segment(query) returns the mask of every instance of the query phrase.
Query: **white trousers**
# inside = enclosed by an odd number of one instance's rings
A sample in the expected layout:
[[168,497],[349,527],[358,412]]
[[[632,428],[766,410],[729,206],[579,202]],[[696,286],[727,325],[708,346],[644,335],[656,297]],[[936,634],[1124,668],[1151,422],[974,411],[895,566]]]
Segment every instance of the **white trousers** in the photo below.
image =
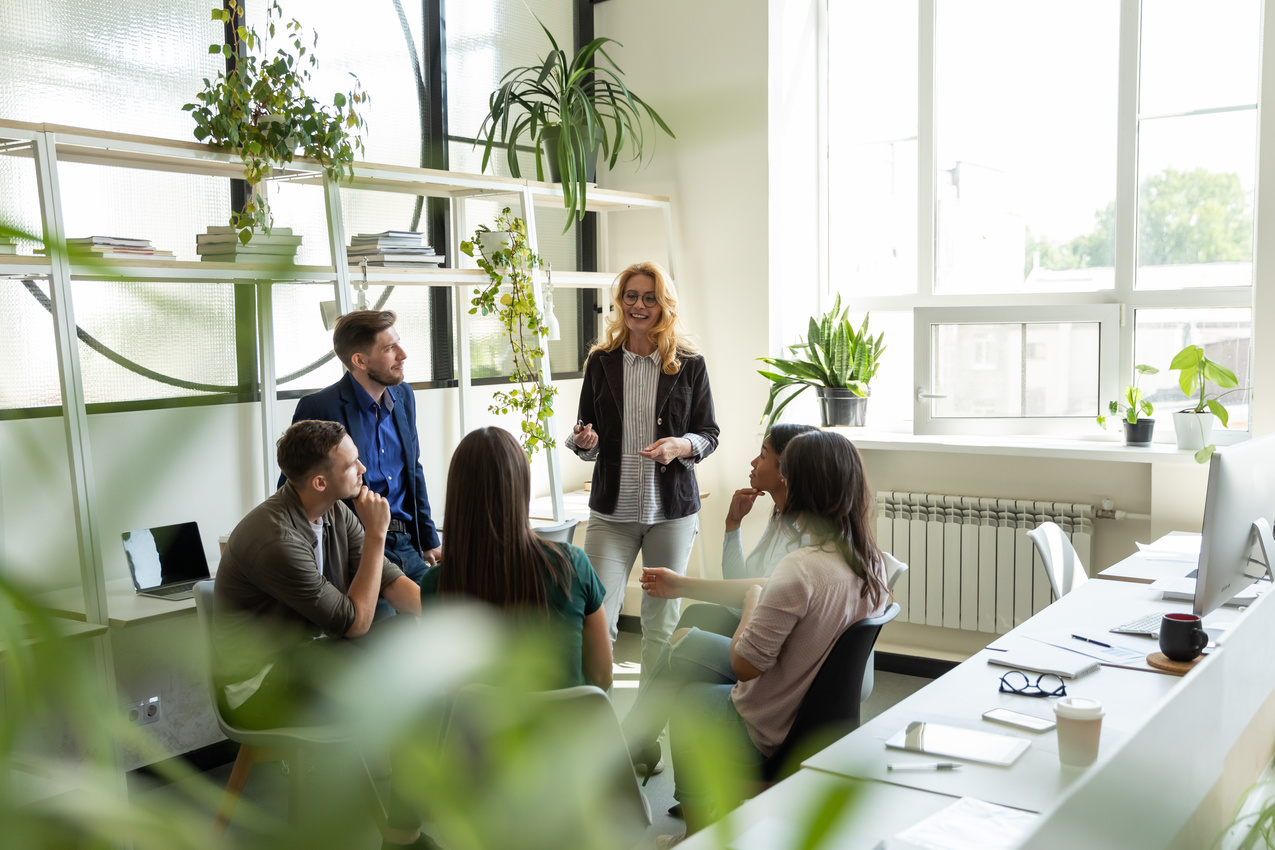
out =
[[[592,516],[588,524],[583,548],[605,588],[604,604],[612,641],[618,636],[618,619],[624,600],[625,588],[640,550],[644,567],[663,567],[685,575],[694,540],[699,528],[698,513],[683,518],[652,524],[633,522],[615,522]],[[653,669],[678,620],[680,609],[680,599],[658,599],[643,593],[641,607],[642,644],[641,657],[644,682],[648,671]]]

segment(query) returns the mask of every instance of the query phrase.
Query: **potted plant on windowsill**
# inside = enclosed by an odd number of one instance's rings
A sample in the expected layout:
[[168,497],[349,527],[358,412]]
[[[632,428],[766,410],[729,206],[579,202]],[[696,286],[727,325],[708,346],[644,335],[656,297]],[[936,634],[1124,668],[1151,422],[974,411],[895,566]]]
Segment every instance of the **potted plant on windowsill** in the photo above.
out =
[[[1216,446],[1210,443],[1215,415],[1225,429],[1229,422],[1229,413],[1220,400],[1225,396],[1246,389],[1238,387],[1237,377],[1232,371],[1209,359],[1202,347],[1189,344],[1175,355],[1170,365],[1171,370],[1179,371],[1179,386],[1188,398],[1196,397],[1193,407],[1174,413],[1175,433],[1179,449],[1195,450],[1195,459],[1200,463],[1207,463]],[[1206,390],[1209,381],[1228,392],[1208,394]]]
[[[643,114],[656,127],[673,137],[672,131],[654,109],[627,88],[621,70],[604,48],[609,43],[622,46],[611,38],[596,37],[569,58],[545,25],[536,18],[553,48],[539,64],[514,68],[502,77],[500,87],[489,97],[489,111],[477,133],[484,146],[482,170],[486,172],[494,145],[504,144],[511,175],[521,177],[517,146],[523,136],[535,146],[536,180],[545,181],[545,161],[549,167],[549,179],[562,185],[564,204],[569,213],[563,233],[585,212],[588,184],[592,182],[599,148],[612,169],[626,148],[632,151],[632,160],[643,158],[648,137],[644,133]],[[593,65],[599,55],[606,64]]]
[[[232,150],[244,161],[244,178],[252,191],[242,210],[231,213],[229,224],[238,230],[241,243],[249,242],[255,230],[271,231],[273,220],[264,188],[275,167],[292,162],[296,153],[317,161],[334,181],[351,175],[355,150],[363,152],[363,141],[357,134],[366,124],[356,108],[369,100],[356,77],[351,92],[335,94],[331,106],[320,103],[304,91],[317,62],[313,49],[317,44],[317,32],[308,48],[301,36],[302,26],[295,18],[280,26],[291,49],[282,48],[266,56],[267,46],[252,27],[239,26],[233,31],[231,44],[210,44],[208,52],[237,57],[235,69],[204,81],[204,90],[195,95],[197,102],[182,106],[195,120],[194,136],[201,141]],[[229,0],[224,9],[220,4],[211,9],[211,19],[226,22],[243,15],[243,0]],[[268,37],[273,37],[284,13],[276,0],[266,3]]]
[[[1154,408],[1150,401],[1143,397],[1143,391],[1137,386],[1138,376],[1156,374],[1160,371],[1150,365],[1140,364],[1135,367],[1134,382],[1124,388],[1124,399],[1109,401],[1108,410],[1110,416],[1120,416],[1124,424],[1126,445],[1133,447],[1150,447],[1155,421],[1152,417]],[[1107,428],[1107,416],[1099,415],[1096,421],[1101,426]]]
[[757,370],[772,382],[768,401],[762,416],[768,428],[776,422],[787,405],[808,387],[815,387],[820,400],[821,414],[824,426],[864,426],[866,418],[866,405],[870,390],[869,383],[877,372],[880,355],[885,350],[882,333],[874,339],[868,334],[869,314],[856,332],[848,317],[849,309],[841,310],[841,299],[838,295],[831,310],[818,319],[810,318],[807,341],[788,347],[797,359],[757,358],[779,371]]

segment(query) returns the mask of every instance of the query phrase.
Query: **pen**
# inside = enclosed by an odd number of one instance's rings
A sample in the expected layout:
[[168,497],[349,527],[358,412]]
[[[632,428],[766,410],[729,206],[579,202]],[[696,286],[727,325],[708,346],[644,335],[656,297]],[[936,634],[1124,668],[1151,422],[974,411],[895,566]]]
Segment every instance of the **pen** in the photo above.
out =
[[1079,635],[1073,634],[1070,636],[1074,639],[1089,643],[1106,648],[1111,648],[1110,644]]
[[915,763],[887,764],[887,770],[953,770],[964,766],[960,763],[954,762],[932,762],[930,763]]

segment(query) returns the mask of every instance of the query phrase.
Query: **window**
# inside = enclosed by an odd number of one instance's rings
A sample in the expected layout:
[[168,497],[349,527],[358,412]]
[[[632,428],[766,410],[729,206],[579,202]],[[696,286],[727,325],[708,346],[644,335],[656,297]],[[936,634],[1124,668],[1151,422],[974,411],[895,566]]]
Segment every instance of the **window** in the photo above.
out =
[[[1183,345],[1200,344],[1249,386],[1261,3],[1256,0],[1227,0],[1200,16],[1198,5],[1184,0],[1143,0],[1135,15],[1121,15],[1130,3],[1090,0],[1024,3],[1013,0],[940,0],[884,4],[863,0],[828,0],[826,47],[828,153],[829,287],[857,312],[913,316],[911,394],[875,392],[874,421],[909,425],[917,433],[1097,433],[1092,419],[1132,377],[1134,363],[1150,363],[1162,371],[1141,381],[1152,401],[1172,408],[1184,400],[1168,364]],[[1227,396],[1232,430],[1248,430],[1247,390]],[[899,357],[899,337],[889,336],[887,358]]]

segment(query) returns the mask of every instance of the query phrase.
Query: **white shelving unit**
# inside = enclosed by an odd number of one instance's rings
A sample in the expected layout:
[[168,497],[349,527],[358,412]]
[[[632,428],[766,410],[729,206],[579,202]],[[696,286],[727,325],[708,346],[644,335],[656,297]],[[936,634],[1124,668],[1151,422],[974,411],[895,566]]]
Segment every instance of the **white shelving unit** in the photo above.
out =
[[[123,279],[162,282],[222,282],[252,284],[256,287],[261,387],[261,441],[267,494],[278,476],[271,450],[279,430],[275,414],[277,396],[273,345],[271,286],[278,282],[331,282],[341,313],[352,309],[351,274],[362,276],[358,267],[348,265],[340,188],[381,191],[449,200],[451,231],[447,262],[464,261],[457,247],[469,230],[465,214],[466,199],[506,200],[526,222],[531,249],[537,252],[536,205],[562,205],[560,186],[515,179],[361,162],[354,164],[352,178],[337,184],[326,176],[317,162],[300,160],[276,171],[275,180],[323,186],[331,266],[292,266],[285,269],[265,265],[157,260],[117,261],[108,266],[72,264],[63,247],[65,236],[58,165],[76,163],[242,179],[242,163],[235,154],[200,144],[53,125],[0,121],[0,155],[34,158],[48,258],[0,254],[0,278],[49,280],[79,550],[85,621],[105,625],[109,619],[72,292],[71,280]],[[473,392],[470,379],[468,292],[488,279],[479,268],[368,268],[369,284],[452,286],[457,334],[460,433],[466,433]],[[587,210],[609,215],[629,210],[660,210],[664,216],[668,272],[673,275],[671,206],[668,197],[595,189],[589,192]],[[614,273],[555,272],[554,287],[597,288],[610,285]],[[562,484],[557,450],[546,451],[554,516],[563,518]],[[537,299],[543,303],[542,282],[538,271],[534,280]],[[547,355],[541,365],[545,381],[552,381]]]

